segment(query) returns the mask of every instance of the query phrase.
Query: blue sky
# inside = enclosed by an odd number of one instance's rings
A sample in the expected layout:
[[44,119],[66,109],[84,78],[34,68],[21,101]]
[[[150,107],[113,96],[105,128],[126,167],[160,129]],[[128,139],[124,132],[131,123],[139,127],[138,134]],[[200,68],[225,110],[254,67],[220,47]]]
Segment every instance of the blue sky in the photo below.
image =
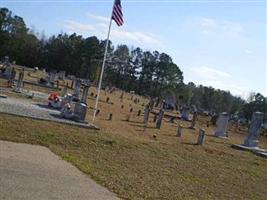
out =
[[[118,28],[114,22],[112,26],[111,39],[114,44],[127,44],[135,47],[139,46],[146,50],[157,50],[168,53],[184,73],[186,83],[190,81],[195,83],[231,91],[235,95],[247,96],[249,92],[260,92],[267,97],[267,20],[266,1],[227,0],[223,1],[212,1],[146,0],[122,0],[125,26]],[[51,0],[34,1],[30,0],[0,0],[0,6],[8,8],[18,15],[23,17],[28,27],[32,28],[39,32],[49,36],[63,32],[71,33],[75,32],[84,36],[95,35],[102,39],[106,38],[108,20],[111,13],[113,0],[79,0],[75,1]]]

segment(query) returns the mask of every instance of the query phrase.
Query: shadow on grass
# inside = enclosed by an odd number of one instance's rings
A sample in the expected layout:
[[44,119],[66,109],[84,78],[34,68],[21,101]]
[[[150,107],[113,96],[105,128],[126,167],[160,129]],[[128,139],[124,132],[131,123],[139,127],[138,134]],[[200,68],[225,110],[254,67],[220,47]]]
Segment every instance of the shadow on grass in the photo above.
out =
[[143,124],[143,122],[135,121],[130,121],[132,120],[129,121],[124,119],[122,120],[121,121],[133,123],[139,124]]
[[180,144],[190,145],[194,146],[198,146],[198,144],[197,143],[187,142],[183,142]]
[[[136,127],[140,127],[144,128],[144,125],[132,124],[128,124],[131,126]],[[146,129],[158,129],[155,127],[151,126],[147,126]]]

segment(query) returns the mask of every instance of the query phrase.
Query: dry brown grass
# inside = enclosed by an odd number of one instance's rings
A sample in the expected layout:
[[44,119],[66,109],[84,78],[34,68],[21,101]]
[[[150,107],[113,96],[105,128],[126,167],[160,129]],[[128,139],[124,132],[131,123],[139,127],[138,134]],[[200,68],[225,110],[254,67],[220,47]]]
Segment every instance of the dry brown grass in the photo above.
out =
[[[144,116],[136,117],[138,109],[143,110],[142,103],[147,101],[144,97],[138,105],[131,101],[129,95],[125,96],[123,103],[119,101],[120,92],[106,95],[101,91],[100,113],[95,122],[102,129],[98,132],[55,123],[34,120],[0,114],[0,139],[44,145],[65,159],[69,161],[100,183],[116,193],[122,198],[127,199],[223,199],[266,199],[267,193],[267,160],[251,153],[232,149],[231,144],[242,144],[246,132],[235,133],[233,128],[229,133],[229,139],[225,140],[213,137],[214,126],[206,127],[206,117],[201,117],[197,124],[197,128],[205,128],[207,133],[204,146],[195,146],[198,130],[183,129],[182,139],[175,137],[177,124],[169,123],[166,118],[160,130],[156,129],[151,116],[148,128],[144,131],[142,122]],[[131,105],[134,111],[129,122],[125,121]],[[267,148],[266,138],[261,138],[259,146]],[[93,109],[88,109],[87,119],[91,121]],[[89,107],[94,107],[94,100],[90,97],[88,101]],[[113,113],[113,121],[107,121],[109,113]],[[113,104],[105,103],[107,95]],[[185,126],[189,126],[188,122],[177,121]],[[95,88],[91,88],[89,94],[92,92],[96,93]],[[121,104],[125,106],[121,110]],[[157,135],[156,139],[152,135]]]

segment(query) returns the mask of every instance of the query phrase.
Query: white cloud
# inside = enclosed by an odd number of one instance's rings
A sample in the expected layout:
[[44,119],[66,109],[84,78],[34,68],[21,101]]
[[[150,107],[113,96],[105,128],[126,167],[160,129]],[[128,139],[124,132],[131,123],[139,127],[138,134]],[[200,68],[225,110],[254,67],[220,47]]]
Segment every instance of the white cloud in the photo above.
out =
[[208,79],[214,80],[221,79],[226,79],[231,77],[231,75],[229,73],[212,68],[204,66],[200,67],[195,67],[190,69],[192,73],[194,73],[201,77],[199,78]]
[[[116,42],[119,43],[125,43],[143,46],[143,47],[162,48],[164,47],[163,43],[156,36],[149,33],[138,31],[133,31],[129,30],[126,26],[118,27],[114,24],[114,26],[112,26],[111,33],[111,40]],[[88,13],[87,12],[87,16],[93,20],[89,23],[82,23],[77,21],[71,20],[67,20],[65,21],[64,28],[66,28],[68,33],[73,33],[75,32],[82,35],[86,36],[95,35],[101,38],[101,39],[105,39],[107,32],[108,25],[109,21],[109,19],[103,16],[96,15]]]
[[248,89],[247,84],[244,80],[238,80],[240,79],[234,77],[230,74],[224,71],[223,71],[209,67],[203,66],[199,67],[194,67],[189,69],[189,73],[187,74],[188,80],[193,82],[197,84],[201,84],[207,86],[211,86],[217,89],[227,90],[231,91],[234,95],[239,95],[243,97],[244,97],[249,93]]
[[199,22],[199,24],[201,28],[202,33],[209,34],[213,33],[214,34],[223,34],[227,36],[237,38],[235,37],[240,37],[244,31],[244,27],[241,24],[229,21],[223,20],[218,20],[210,18],[201,18]]
[[217,24],[214,19],[208,18],[202,18],[200,22],[200,24],[202,27],[209,28],[213,28],[217,27]]
[[248,54],[252,54],[253,52],[251,50],[247,49],[245,49],[245,53]]
[[69,30],[67,31],[75,32],[81,34],[88,31],[94,31],[95,29],[95,27],[89,24],[86,24],[80,23],[76,21],[70,20],[65,20],[64,27],[65,28]]
[[98,21],[107,22],[108,23],[110,19],[106,17],[92,14],[90,13],[85,14],[90,18]]

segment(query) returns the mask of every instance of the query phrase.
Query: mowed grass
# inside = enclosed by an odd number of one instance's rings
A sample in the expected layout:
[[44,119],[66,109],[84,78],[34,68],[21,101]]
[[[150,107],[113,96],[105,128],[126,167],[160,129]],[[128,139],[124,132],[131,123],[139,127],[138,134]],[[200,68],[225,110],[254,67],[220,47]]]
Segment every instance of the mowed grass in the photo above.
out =
[[[154,128],[153,115],[151,115],[148,127],[144,132],[143,123],[143,115],[138,118],[137,113],[139,109],[144,110],[142,104],[148,101],[140,97],[141,102],[137,105],[131,100],[129,95],[125,95],[123,102],[119,100],[120,92],[108,93],[101,91],[100,113],[95,122],[101,128],[100,132],[56,123],[29,119],[4,114],[0,114],[0,139],[46,146],[64,159],[72,163],[99,183],[117,194],[124,199],[164,199],[168,200],[187,199],[267,199],[267,159],[256,156],[250,152],[240,151],[231,148],[231,144],[242,144],[247,131],[235,132],[234,128],[230,129],[229,135],[230,139],[226,140],[213,137],[214,126],[206,127],[207,117],[199,117],[197,124],[197,130],[183,129],[182,138],[175,137],[178,122],[186,128],[191,123],[178,120],[176,123],[171,123],[165,118],[160,130]],[[198,128],[206,128],[205,142],[203,146],[195,145],[197,138]],[[267,148],[266,137],[260,137],[260,147]],[[91,121],[93,109],[88,108],[87,120]],[[88,101],[89,107],[94,107],[94,98],[89,97]],[[132,106],[133,111],[129,122],[125,120]],[[113,121],[107,121],[109,113],[113,114]],[[90,88],[90,92],[96,93],[95,88]],[[111,103],[104,102],[108,96]],[[123,103],[124,109],[120,108]]]
[[155,140],[152,139],[141,142],[140,140],[128,139],[115,135],[48,122],[31,120],[4,114],[0,114],[1,127],[0,132],[0,139],[12,141],[43,145],[49,148],[64,159],[72,163],[84,172],[88,174],[95,180],[117,194],[122,198],[127,199],[266,199],[267,191],[266,186],[267,176],[266,171],[267,167],[267,163],[265,159],[254,155],[248,152],[234,150],[230,148],[230,142],[226,140],[220,140],[209,136],[204,147],[196,146],[186,142],[191,139],[195,139],[195,134],[180,140],[168,134],[164,137],[171,137],[169,143],[159,139]]

